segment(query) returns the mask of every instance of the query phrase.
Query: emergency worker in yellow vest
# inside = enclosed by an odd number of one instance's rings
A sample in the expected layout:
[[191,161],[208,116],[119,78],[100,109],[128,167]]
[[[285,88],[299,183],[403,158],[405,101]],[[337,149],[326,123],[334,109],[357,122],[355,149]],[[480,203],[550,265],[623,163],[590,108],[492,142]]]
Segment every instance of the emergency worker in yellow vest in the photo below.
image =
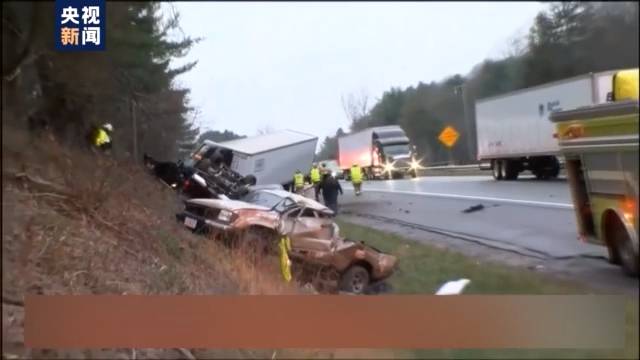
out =
[[362,178],[362,173],[361,169],[357,164],[353,164],[350,170],[350,175],[356,196],[359,196],[361,192]]
[[314,163],[310,171],[309,177],[314,188],[315,197],[316,201],[319,201],[319,193],[321,178],[320,170],[318,167],[317,163]]
[[98,127],[94,128],[90,136],[90,140],[92,147],[103,152],[109,152],[112,147],[112,139],[113,127],[110,123],[106,123]]
[[293,188],[295,193],[302,193],[304,186],[304,176],[300,170],[296,170],[296,171],[294,175],[293,184]]

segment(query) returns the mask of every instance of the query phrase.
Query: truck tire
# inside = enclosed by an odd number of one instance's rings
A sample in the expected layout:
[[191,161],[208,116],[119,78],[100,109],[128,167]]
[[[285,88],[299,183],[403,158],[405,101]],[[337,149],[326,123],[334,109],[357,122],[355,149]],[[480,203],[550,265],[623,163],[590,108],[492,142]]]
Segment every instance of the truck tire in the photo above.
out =
[[517,180],[520,170],[519,165],[520,165],[517,161],[509,160],[505,160],[503,164],[504,172],[504,179],[509,180]]
[[493,160],[491,161],[492,165],[492,170],[493,178],[498,181],[502,180],[503,176],[502,169],[502,161],[498,160]]
[[531,172],[535,175],[538,180],[545,180],[557,178],[559,174],[560,170],[560,165],[556,157],[535,157],[530,160],[530,168]]
[[353,265],[345,271],[342,275],[339,282],[341,291],[349,292],[355,294],[363,294],[369,285],[370,279],[369,271],[365,268],[359,265]]
[[412,178],[416,178],[417,176],[417,170],[414,169],[410,171],[410,175]]
[[540,180],[544,180],[548,179],[548,175],[545,171],[540,169],[535,169],[537,170],[532,170],[533,174],[535,175],[536,179]]
[[257,178],[253,175],[250,174],[250,175],[245,176],[242,180],[242,182],[243,184],[252,186],[256,185],[257,181]]
[[550,171],[550,175],[549,173],[550,178],[555,179],[559,176],[560,170],[560,165],[557,159],[554,159],[554,163],[551,170]]
[[638,254],[634,249],[631,238],[624,224],[620,218],[612,213],[611,212],[605,222],[606,226],[606,230],[607,242],[609,246],[613,246],[613,250],[615,251],[615,259],[618,259],[624,273],[633,277],[638,277],[639,269],[639,259]]

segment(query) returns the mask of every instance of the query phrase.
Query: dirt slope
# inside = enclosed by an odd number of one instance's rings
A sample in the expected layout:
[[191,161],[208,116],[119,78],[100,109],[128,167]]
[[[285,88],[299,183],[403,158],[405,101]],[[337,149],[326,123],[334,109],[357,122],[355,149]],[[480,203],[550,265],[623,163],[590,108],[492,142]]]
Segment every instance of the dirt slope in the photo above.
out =
[[[121,164],[65,149],[44,138],[36,143],[21,133],[5,128],[3,134],[2,268],[3,274],[3,357],[52,358],[137,358],[154,357],[169,358],[186,357],[185,353],[175,350],[118,350],[55,352],[24,350],[22,339],[23,298],[25,294],[277,294],[300,292],[298,288],[284,284],[272,263],[260,265],[269,269],[257,268],[241,254],[234,254],[211,240],[190,234],[175,222],[174,215],[178,205],[173,192],[132,164]],[[228,351],[217,355],[224,357],[237,356]],[[206,357],[217,356],[215,352],[207,352]]]

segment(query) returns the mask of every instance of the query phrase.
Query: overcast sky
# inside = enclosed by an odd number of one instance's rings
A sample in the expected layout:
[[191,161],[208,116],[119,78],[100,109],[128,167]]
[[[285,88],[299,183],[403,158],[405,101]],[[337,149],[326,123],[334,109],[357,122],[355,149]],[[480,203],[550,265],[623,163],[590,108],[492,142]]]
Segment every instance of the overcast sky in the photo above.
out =
[[318,135],[321,141],[325,136],[334,134],[338,127],[348,128],[348,121],[342,109],[340,98],[344,94],[366,92],[372,103],[391,87],[405,87],[422,82],[437,81],[456,73],[465,74],[475,65],[487,58],[498,58],[507,52],[509,41],[517,34],[526,34],[535,16],[545,5],[538,2],[482,2],[344,3],[337,2],[323,3],[263,2],[253,3],[177,2],[172,4],[181,16],[181,27],[187,35],[204,38],[177,64],[198,59],[198,66],[178,78],[178,85],[191,89],[191,103],[201,111],[196,123],[203,129],[229,130],[246,135],[254,135],[269,124],[275,130],[288,128]]

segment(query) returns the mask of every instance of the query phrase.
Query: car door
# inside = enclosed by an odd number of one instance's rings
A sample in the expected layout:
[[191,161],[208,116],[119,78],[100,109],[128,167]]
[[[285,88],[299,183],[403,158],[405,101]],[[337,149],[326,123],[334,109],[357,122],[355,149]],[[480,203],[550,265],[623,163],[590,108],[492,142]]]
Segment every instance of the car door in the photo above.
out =
[[333,234],[333,223],[330,218],[321,217],[315,210],[308,208],[302,208],[297,211],[291,213],[289,218],[292,223],[290,237],[292,244],[292,248],[301,251],[330,251],[331,245],[331,241]]

